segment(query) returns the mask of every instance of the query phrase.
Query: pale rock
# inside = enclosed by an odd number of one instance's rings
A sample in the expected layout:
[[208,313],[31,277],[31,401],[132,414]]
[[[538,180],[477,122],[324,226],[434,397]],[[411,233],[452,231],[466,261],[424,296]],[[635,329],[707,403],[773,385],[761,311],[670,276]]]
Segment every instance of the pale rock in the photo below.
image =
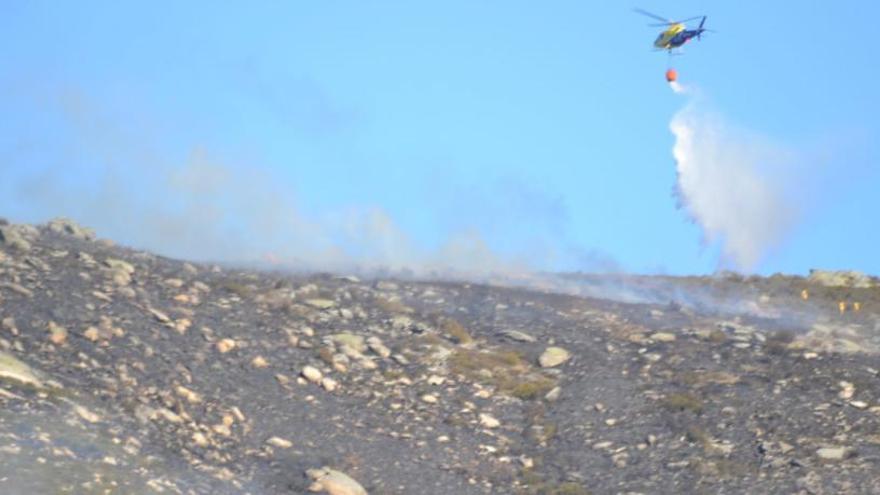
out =
[[838,383],[842,390],[838,393],[838,397],[844,400],[848,400],[852,398],[855,392],[855,387],[852,383],[844,381]]
[[372,336],[366,339],[366,343],[370,350],[374,353],[382,358],[387,358],[392,354],[389,348],[385,346],[383,342],[377,337]]
[[236,341],[230,338],[224,338],[217,342],[216,347],[218,351],[222,354],[228,353],[229,352],[236,348]]
[[153,308],[149,308],[149,312],[160,322],[166,324],[171,322],[171,318],[169,316],[162,312]]
[[32,368],[12,355],[0,350],[0,379],[5,379],[42,389],[44,385],[42,380]]
[[560,398],[561,394],[561,387],[556,386],[547,393],[543,398],[549,402],[555,402]]
[[480,424],[485,427],[491,429],[498,428],[501,424],[499,420],[488,414],[480,413],[479,416]]
[[355,355],[346,354],[353,358],[359,357],[367,348],[364,337],[360,335],[353,334],[348,332],[343,332],[329,336],[330,340],[343,348],[343,352],[345,352],[344,348],[347,347],[351,349]]
[[83,336],[90,341],[95,342],[99,339],[100,333],[96,327],[90,326],[83,332]]
[[189,402],[193,404],[199,404],[202,400],[201,396],[197,393],[179,384],[175,389],[177,394],[185,399]]
[[310,382],[317,384],[321,382],[323,375],[321,371],[316,368],[312,366],[306,366],[301,370],[301,375],[305,378]]
[[651,337],[654,341],[667,343],[676,341],[676,335],[672,333],[668,332],[657,332],[653,334],[652,333]]
[[92,412],[80,405],[75,405],[74,410],[79,417],[90,423],[96,423],[102,420],[99,415]]
[[182,319],[175,321],[174,326],[175,331],[180,334],[184,334],[192,325],[192,321],[186,318],[182,318]]
[[95,234],[93,230],[79,226],[76,222],[66,218],[54,218],[47,225],[48,229],[53,233],[67,235],[82,240],[89,241],[94,240]]
[[503,336],[511,339],[515,341],[527,343],[532,343],[536,341],[535,337],[524,332],[516,330],[502,330],[499,334]]
[[541,367],[548,368],[559,366],[569,360],[571,356],[568,351],[560,347],[548,347],[541,355],[539,358],[539,363]]
[[267,444],[274,447],[284,449],[290,449],[294,444],[290,441],[280,437],[274,436],[266,440]]
[[205,434],[199,431],[193,433],[192,440],[194,444],[200,447],[206,447],[209,445],[209,441]]
[[331,392],[335,391],[338,386],[338,382],[330,377],[324,377],[321,381],[321,385],[326,391]]
[[390,322],[393,329],[398,330],[406,330],[410,328],[413,324],[413,320],[406,316],[398,315],[391,318]]
[[49,339],[53,344],[60,345],[64,344],[66,342],[68,335],[68,331],[64,328],[51,321],[50,321],[48,325],[48,330],[50,334]]
[[314,308],[324,310],[329,309],[335,306],[336,302],[329,299],[316,298],[314,299],[308,299],[303,302],[308,305]]
[[831,461],[842,460],[848,455],[849,451],[846,447],[823,447],[816,451],[817,456],[822,459]]
[[330,495],[368,495],[367,491],[355,480],[344,473],[335,470],[328,467],[322,467],[324,468],[308,470],[307,474],[314,482],[308,487],[309,491],[316,492],[324,492]]

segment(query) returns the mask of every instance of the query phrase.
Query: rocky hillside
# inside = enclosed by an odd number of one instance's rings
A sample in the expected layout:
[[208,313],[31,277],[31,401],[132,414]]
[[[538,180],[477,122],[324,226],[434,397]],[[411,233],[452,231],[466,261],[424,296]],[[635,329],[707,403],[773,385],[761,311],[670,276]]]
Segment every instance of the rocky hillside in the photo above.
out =
[[[668,279],[644,278],[605,280],[575,277],[558,282],[565,292],[461,283],[363,280],[350,276],[298,275],[240,270],[182,262],[116,246],[69,221],[59,220],[40,227],[0,224],[0,493],[142,494],[276,494],[316,492],[332,494],[486,494],[877,493],[880,482],[880,365],[874,350],[878,329],[875,280],[862,277]],[[619,298],[622,288],[644,297]]]

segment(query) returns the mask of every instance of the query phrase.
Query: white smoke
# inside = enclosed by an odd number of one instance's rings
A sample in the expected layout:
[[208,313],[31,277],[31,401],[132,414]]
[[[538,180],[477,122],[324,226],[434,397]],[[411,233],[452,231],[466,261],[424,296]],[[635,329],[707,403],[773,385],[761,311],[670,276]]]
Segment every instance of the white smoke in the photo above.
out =
[[[762,259],[785,239],[795,225],[800,213],[792,196],[801,178],[793,170],[794,154],[784,147],[746,130],[735,128],[727,123],[719,116],[705,109],[705,102],[697,96],[692,96],[692,100],[672,118],[670,128],[676,139],[673,152],[677,168],[677,183],[676,192],[682,208],[702,228],[705,242],[721,244],[722,265],[732,265],[744,271],[754,270]],[[677,93],[693,93],[676,83],[672,89]]]

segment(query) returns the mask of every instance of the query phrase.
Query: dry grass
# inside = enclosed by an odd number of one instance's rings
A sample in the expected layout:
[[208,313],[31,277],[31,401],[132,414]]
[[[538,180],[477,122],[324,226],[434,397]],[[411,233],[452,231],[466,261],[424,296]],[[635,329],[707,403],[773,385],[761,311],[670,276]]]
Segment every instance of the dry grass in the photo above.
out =
[[770,354],[774,354],[778,355],[784,353],[788,350],[789,346],[795,339],[795,335],[792,331],[781,330],[773,333],[768,336],[765,343],[765,350]]
[[326,347],[322,347],[317,352],[318,356],[322,361],[328,365],[332,366],[334,363],[333,356],[334,356],[333,352],[330,348]]
[[525,489],[521,493],[528,495],[589,495],[589,492],[582,486],[573,482],[565,482],[558,484],[545,481],[542,476],[530,469],[520,472],[520,482],[525,485]]
[[402,378],[407,377],[407,375],[403,370],[395,369],[388,369],[383,372],[383,378],[388,381],[395,381]]
[[501,393],[524,400],[534,400],[542,397],[556,385],[555,380],[538,373],[524,357],[516,351],[500,349],[496,350],[484,351],[461,348],[457,348],[449,358],[448,363],[451,372],[462,375],[471,380],[495,387]]
[[243,299],[249,298],[254,294],[253,288],[242,281],[233,279],[224,279],[218,283],[219,288],[225,291],[236,295]]
[[385,298],[386,297],[376,296],[373,301],[376,306],[380,308],[383,312],[397,315],[411,313],[413,310],[398,300]]
[[727,336],[722,330],[718,329],[713,329],[708,335],[707,340],[712,343],[719,344],[723,343],[727,340]]
[[508,390],[509,394],[522,400],[532,400],[542,398],[551,390],[556,386],[556,382],[549,378],[541,376],[517,383]]
[[472,337],[465,327],[455,320],[450,318],[444,318],[439,325],[442,332],[450,337],[456,344],[467,344],[473,341]]

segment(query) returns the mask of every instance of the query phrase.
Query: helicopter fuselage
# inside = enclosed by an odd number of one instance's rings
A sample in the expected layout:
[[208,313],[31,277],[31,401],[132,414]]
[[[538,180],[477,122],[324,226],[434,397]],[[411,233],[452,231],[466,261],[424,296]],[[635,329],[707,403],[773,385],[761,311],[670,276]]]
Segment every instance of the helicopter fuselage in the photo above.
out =
[[692,30],[688,30],[685,25],[681,23],[677,23],[672,25],[658,36],[654,43],[655,48],[670,50],[680,47],[693,38],[698,36],[705,30],[701,28]]

